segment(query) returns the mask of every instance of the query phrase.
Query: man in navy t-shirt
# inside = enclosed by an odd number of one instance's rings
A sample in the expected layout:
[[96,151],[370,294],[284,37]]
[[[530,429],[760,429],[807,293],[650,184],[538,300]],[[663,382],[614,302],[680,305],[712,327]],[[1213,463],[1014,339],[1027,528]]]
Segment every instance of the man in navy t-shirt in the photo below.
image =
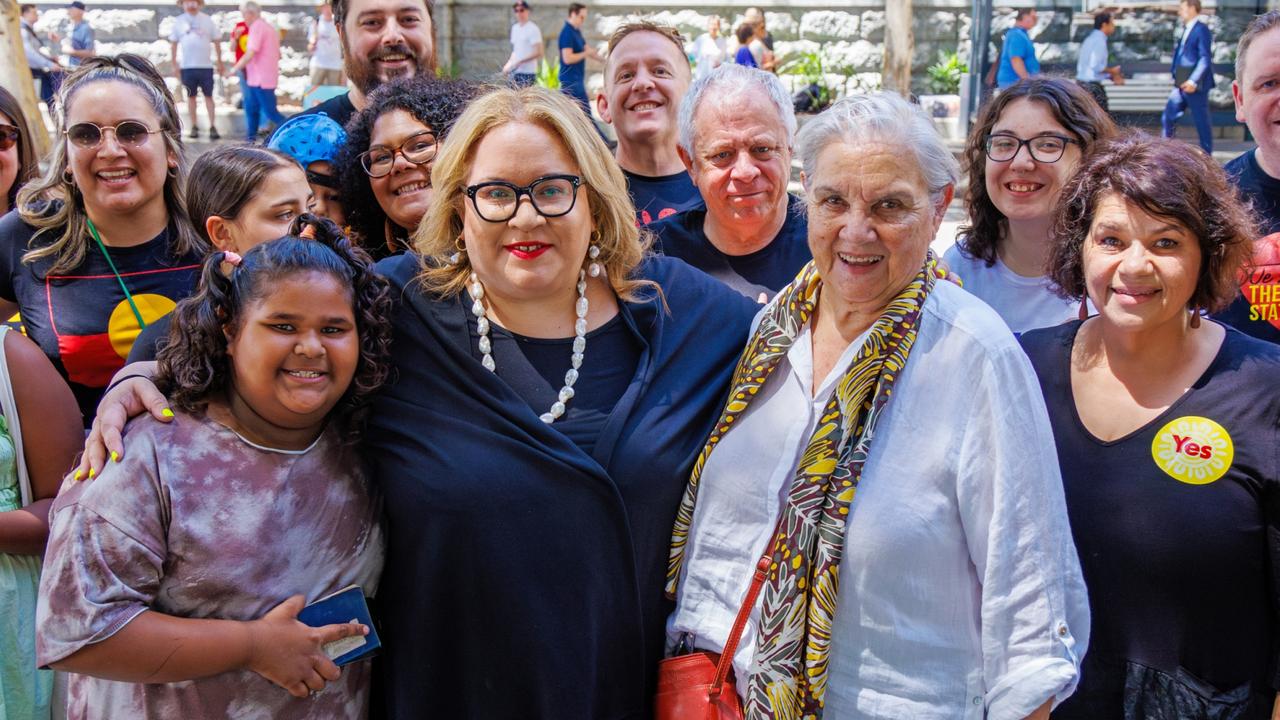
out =
[[586,59],[603,60],[595,48],[587,44],[581,30],[589,13],[587,7],[580,3],[574,2],[569,5],[568,16],[559,37],[559,45],[561,58],[559,77],[561,90],[579,102],[587,116],[591,116],[590,107],[585,82]]
[[1255,337],[1280,344],[1280,127],[1277,123],[1277,103],[1280,99],[1280,11],[1273,10],[1254,19],[1239,40],[1236,63],[1236,78],[1232,86],[1238,120],[1245,123],[1257,142],[1257,147],[1230,161],[1225,167],[1245,199],[1250,201],[1262,221],[1260,238],[1256,241],[1252,267],[1247,277],[1242,278],[1241,295],[1217,318]]
[[641,21],[622,25],[611,37],[606,58],[604,92],[596,99],[600,118],[614,127],[617,137],[616,159],[625,174],[636,211],[638,224],[643,225],[683,210],[700,205],[701,199],[677,151],[677,110],[690,85],[692,73],[679,31],[671,27]]
[[680,155],[705,202],[705,207],[685,211],[651,225],[660,252],[686,261],[751,298],[763,302],[787,285],[812,257],[807,241],[807,223],[803,201],[787,194],[796,121],[790,95],[775,75],[736,64],[724,64],[693,84],[686,99],[692,121],[681,128]]

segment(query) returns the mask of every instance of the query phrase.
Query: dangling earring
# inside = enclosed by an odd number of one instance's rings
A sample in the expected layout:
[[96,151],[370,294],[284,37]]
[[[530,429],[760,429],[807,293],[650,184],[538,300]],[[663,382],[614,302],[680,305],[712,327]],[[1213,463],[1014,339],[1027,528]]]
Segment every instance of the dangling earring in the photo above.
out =
[[1201,323],[1201,313],[1199,307],[1193,307],[1191,310],[1191,315],[1189,324],[1190,328],[1195,329],[1200,327]]
[[1087,296],[1081,300],[1078,313],[1078,318],[1083,321],[1089,317],[1088,302]]
[[600,254],[600,249],[594,242],[589,246],[588,255],[590,262],[587,269],[587,274],[591,277],[599,277],[604,271],[603,267],[597,260]]
[[462,234],[461,233],[455,241],[455,251],[448,258],[449,263],[453,265],[458,265],[461,261],[463,252],[465,254],[465,247]]

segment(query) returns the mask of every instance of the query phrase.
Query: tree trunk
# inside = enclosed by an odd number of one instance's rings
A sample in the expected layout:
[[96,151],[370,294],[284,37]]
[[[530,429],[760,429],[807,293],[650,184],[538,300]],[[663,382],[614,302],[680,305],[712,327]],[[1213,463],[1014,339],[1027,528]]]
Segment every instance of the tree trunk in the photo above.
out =
[[0,0],[0,85],[11,92],[17,99],[26,117],[28,127],[24,129],[31,134],[38,154],[44,156],[49,149],[50,143],[40,110],[32,76],[26,58],[21,35],[19,4],[16,0]]
[[911,75],[914,40],[912,28],[912,0],[888,0],[885,4],[885,31],[884,62],[882,74],[883,89],[895,91],[905,96],[911,96]]

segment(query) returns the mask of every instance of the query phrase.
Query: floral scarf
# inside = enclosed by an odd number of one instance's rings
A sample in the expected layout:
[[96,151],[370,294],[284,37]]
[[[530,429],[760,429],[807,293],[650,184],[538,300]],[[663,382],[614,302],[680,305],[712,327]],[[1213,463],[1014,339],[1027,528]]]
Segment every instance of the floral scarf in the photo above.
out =
[[[747,684],[746,716],[755,718],[821,718],[827,678],[829,651],[847,517],[878,423],[915,340],[921,309],[937,278],[946,276],[931,252],[920,272],[885,308],[828,401],[795,472],[771,549],[773,560],[762,594],[763,604],[753,672]],[[709,454],[748,407],[813,316],[822,279],[811,261],[766,309],[735,370],[730,398],[697,460],[674,525],[666,591],[675,597],[701,475]]]

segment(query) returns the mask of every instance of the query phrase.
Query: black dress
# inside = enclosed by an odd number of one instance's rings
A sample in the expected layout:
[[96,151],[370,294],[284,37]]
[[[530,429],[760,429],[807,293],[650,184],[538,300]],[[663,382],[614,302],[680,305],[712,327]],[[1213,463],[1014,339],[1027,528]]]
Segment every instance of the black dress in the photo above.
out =
[[1070,521],[1090,599],[1092,630],[1079,687],[1054,713],[1054,718],[1204,720],[1267,719],[1276,696],[1277,570],[1280,566],[1280,348],[1229,329],[1217,356],[1193,387],[1156,419],[1122,438],[1105,443],[1088,432],[1079,418],[1071,389],[1070,356],[1080,321],[1026,333],[1020,339],[1038,373],[1054,431]]

